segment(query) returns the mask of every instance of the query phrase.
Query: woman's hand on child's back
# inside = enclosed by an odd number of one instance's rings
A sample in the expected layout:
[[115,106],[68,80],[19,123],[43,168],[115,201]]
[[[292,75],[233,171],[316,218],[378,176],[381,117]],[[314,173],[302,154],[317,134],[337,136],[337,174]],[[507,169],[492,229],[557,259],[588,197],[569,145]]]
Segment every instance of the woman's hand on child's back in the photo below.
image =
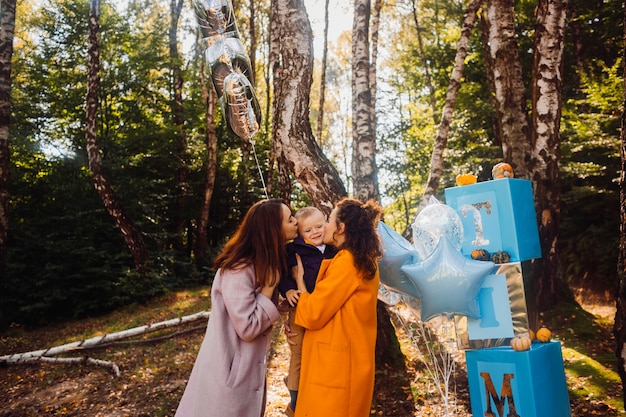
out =
[[297,305],[301,292],[297,290],[291,289],[287,291],[285,295],[287,300],[292,307],[294,307]]

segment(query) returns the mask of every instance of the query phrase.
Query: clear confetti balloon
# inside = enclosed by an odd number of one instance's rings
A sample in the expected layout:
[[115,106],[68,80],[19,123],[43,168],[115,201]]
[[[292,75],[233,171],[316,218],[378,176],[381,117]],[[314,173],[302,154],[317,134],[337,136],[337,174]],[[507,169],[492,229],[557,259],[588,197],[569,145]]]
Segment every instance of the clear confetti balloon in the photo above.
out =
[[460,250],[462,246],[463,236],[463,226],[461,218],[454,209],[449,206],[440,203],[435,199],[431,199],[431,203],[419,212],[412,226],[413,240],[413,244],[421,259],[425,259],[432,254],[438,244],[441,237],[444,236],[448,238],[456,249]]

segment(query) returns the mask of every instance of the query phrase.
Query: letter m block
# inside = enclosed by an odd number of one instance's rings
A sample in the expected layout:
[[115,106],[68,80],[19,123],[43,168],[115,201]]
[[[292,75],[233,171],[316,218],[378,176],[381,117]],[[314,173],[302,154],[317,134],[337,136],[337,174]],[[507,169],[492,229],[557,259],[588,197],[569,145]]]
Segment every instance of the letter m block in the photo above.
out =
[[497,347],[466,351],[466,357],[472,413],[474,417],[571,417],[571,412],[560,345],[558,341],[546,343],[534,343],[530,351],[518,352],[509,347]]

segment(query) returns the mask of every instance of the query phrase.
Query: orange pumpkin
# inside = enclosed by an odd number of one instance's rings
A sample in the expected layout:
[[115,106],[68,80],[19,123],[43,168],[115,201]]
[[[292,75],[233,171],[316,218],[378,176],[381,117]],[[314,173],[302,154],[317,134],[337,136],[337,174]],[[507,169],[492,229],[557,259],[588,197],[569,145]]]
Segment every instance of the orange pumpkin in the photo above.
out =
[[550,330],[545,327],[541,327],[543,328],[538,329],[536,333],[536,339],[542,343],[546,343],[550,341],[551,339],[552,334]]
[[473,174],[469,173],[467,174],[461,174],[457,175],[456,180],[456,185],[459,186],[467,185],[476,183],[477,181],[477,177]]
[[516,351],[524,351],[529,350],[531,345],[531,341],[529,337],[525,336],[515,336],[510,342],[511,347]]
[[491,258],[491,256],[487,250],[483,249],[474,249],[471,253],[471,258],[475,260],[485,261],[489,261]]
[[514,173],[511,165],[507,163],[502,162],[495,165],[492,169],[492,177],[495,181],[495,179],[510,178],[514,178]]

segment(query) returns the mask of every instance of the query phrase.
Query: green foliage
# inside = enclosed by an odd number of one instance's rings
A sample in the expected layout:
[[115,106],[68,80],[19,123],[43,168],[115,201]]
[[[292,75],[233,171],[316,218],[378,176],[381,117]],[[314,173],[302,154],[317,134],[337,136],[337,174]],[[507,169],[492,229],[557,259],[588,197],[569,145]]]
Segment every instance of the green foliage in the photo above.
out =
[[[562,199],[559,244],[563,268],[569,284],[600,292],[612,292],[617,281],[616,265],[619,236],[619,203],[618,182],[620,166],[619,139],[623,84],[621,53],[623,32],[622,15],[613,11],[623,8],[619,1],[591,2],[575,0],[565,43],[563,74],[563,103],[561,125],[560,183]],[[463,16],[458,2],[400,2],[397,7],[398,19],[386,29],[388,37],[398,47],[385,63],[385,79],[395,99],[383,103],[379,112],[386,116],[379,123],[380,148],[384,150],[379,160],[381,171],[381,189],[385,196],[385,220],[397,231],[405,231],[413,220],[428,177],[432,149],[439,125],[439,113],[443,107]],[[495,116],[485,66],[479,14],[476,25],[471,35],[460,88],[444,156],[444,166],[437,196],[441,200],[444,188],[453,186],[457,173],[474,173],[480,182],[491,179],[491,168],[503,158],[501,146],[495,139]],[[536,1],[515,2],[516,32],[525,84],[530,99]],[[412,8],[416,3],[422,43],[420,48]],[[431,106],[429,86],[434,87],[435,107]]]
[[[214,272],[211,268],[196,269],[192,253],[199,213],[204,195],[207,154],[205,139],[205,106],[199,79],[201,54],[198,49],[183,63],[187,178],[187,202],[184,212],[176,213],[177,172],[180,167],[175,141],[177,132],[170,109],[172,92],[168,38],[169,2],[153,2],[148,5],[133,1],[124,7],[103,3],[100,18],[100,76],[97,138],[104,172],[130,218],[141,233],[148,249],[148,273],[139,274],[118,228],[93,187],[85,149],[84,114],[87,72],[86,60],[88,3],[71,0],[56,0],[27,14],[17,16],[20,38],[14,53],[12,98],[10,231],[5,280],[0,281],[5,320],[32,323],[97,314],[174,289],[211,282]],[[253,156],[245,154],[243,142],[227,131],[218,110],[217,118],[218,154],[217,176],[210,209],[207,256],[210,262],[251,204],[263,196]],[[184,248],[175,248],[173,242],[179,238],[172,228],[174,216],[182,215],[187,225],[182,237]],[[263,165],[269,157],[267,134],[258,136],[258,153]],[[178,35],[190,37],[196,25],[187,26],[183,18]]]

